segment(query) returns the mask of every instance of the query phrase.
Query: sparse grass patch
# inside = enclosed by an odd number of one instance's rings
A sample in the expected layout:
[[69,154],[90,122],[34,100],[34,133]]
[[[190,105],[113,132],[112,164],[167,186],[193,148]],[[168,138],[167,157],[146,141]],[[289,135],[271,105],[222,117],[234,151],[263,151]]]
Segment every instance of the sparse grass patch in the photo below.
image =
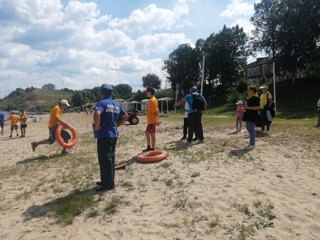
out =
[[230,205],[235,208],[240,212],[244,214],[249,217],[251,217],[255,214],[251,213],[251,212],[248,205],[247,204],[243,204],[235,203],[235,202]]
[[94,197],[90,195],[84,195],[79,192],[80,191],[75,191],[74,193],[66,197],[59,199],[56,204],[53,208],[52,210],[54,214],[55,217],[58,218],[58,222],[63,224],[65,225],[69,225],[73,223],[73,219],[77,216],[82,214],[85,210],[93,206],[94,202]]
[[213,229],[213,228],[217,227],[220,223],[218,216],[215,216],[214,219],[212,219],[209,223],[209,227]]
[[171,188],[172,186],[173,188],[173,181],[170,177],[170,179],[165,179],[164,181],[166,185],[167,186]]
[[172,167],[172,162],[167,161],[160,165],[162,168],[166,169],[170,168],[171,165]]
[[239,236],[238,234],[237,240],[245,240],[250,237],[254,235],[255,231],[254,226],[250,225],[248,226],[244,225],[240,225],[239,228]]
[[124,181],[123,183],[122,181],[120,185],[125,188],[126,188],[127,191],[130,191],[134,189],[134,187],[133,183],[128,181]]
[[104,209],[104,210],[105,215],[107,215],[111,216],[118,212],[120,205],[125,204],[129,204],[129,202],[128,201],[124,201],[122,196],[113,196],[109,201],[108,200]]
[[194,178],[199,177],[200,176],[200,172],[195,172],[193,173],[192,173],[191,177]]

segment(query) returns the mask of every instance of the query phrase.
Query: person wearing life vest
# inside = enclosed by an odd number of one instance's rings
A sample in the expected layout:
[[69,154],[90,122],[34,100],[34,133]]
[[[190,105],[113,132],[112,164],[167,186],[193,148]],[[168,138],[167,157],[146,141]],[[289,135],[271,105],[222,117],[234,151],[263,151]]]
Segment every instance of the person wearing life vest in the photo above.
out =
[[262,132],[264,133],[266,128],[266,133],[269,134],[270,130],[271,122],[272,124],[272,119],[271,112],[270,112],[273,102],[273,97],[271,93],[269,92],[268,87],[267,85],[264,85],[259,88],[262,92],[261,96],[260,97],[260,116]]
[[117,141],[119,134],[118,127],[124,124],[127,120],[128,116],[122,106],[112,99],[112,95],[113,87],[108,84],[103,84],[100,88],[100,100],[96,104],[94,115],[94,122],[93,127],[94,131],[94,135],[97,140],[97,148],[98,158],[100,169],[100,181],[96,183],[98,186],[94,189],[99,192],[111,190],[115,188],[115,154]]
[[[195,86],[190,89],[188,94],[183,98],[176,103],[175,102],[175,107],[179,106],[187,102],[189,103],[188,124],[188,134],[187,143],[191,143],[194,140],[194,141],[198,140],[201,143],[205,142],[204,141],[203,129],[202,124],[202,115],[203,111],[208,107],[207,103],[205,99],[202,95],[197,92],[197,87]],[[195,139],[192,138],[195,132]]]
[[[49,138],[41,141],[31,143],[32,149],[34,152],[38,146],[41,145],[49,145],[53,144],[56,140],[55,135],[58,125],[68,126],[70,126],[61,119],[63,110],[70,106],[67,100],[61,100],[58,105],[52,108],[50,114],[50,118],[48,126],[49,130]],[[62,129],[61,136],[65,142],[68,142],[71,138],[70,134],[66,131]],[[62,154],[64,154],[68,153],[65,147],[64,149],[63,147]]]

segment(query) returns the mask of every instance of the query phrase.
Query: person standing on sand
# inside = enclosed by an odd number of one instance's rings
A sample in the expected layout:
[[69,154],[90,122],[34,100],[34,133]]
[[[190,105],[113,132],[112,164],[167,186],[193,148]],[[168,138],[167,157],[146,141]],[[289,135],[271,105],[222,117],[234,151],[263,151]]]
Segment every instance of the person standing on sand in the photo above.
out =
[[11,139],[14,130],[16,131],[16,135],[17,137],[19,136],[18,131],[18,124],[19,118],[16,112],[17,111],[12,111],[11,110],[10,115],[6,120],[6,121],[10,121],[11,125],[10,131],[11,131],[9,138],[10,137]]
[[[189,106],[188,123],[188,137],[187,142],[190,143],[193,141],[199,140],[200,144],[204,142],[204,140],[202,122],[202,116],[203,112],[207,107],[207,103],[205,99],[202,95],[197,92],[197,87],[193,86],[189,91],[189,92],[190,93],[173,105],[176,107],[187,102],[188,102]],[[193,139],[193,136],[195,132],[195,139]]]
[[184,119],[183,132],[183,136],[181,140],[182,142],[182,140],[186,140],[188,135],[188,122],[189,108],[189,104],[190,103],[186,102],[184,108]]
[[261,127],[264,134],[265,130],[265,126],[267,131],[266,133],[269,134],[272,121],[270,121],[270,115],[268,118],[268,110],[269,112],[273,102],[273,97],[271,93],[269,92],[268,87],[267,85],[264,85],[259,88],[262,90],[262,93],[260,97],[260,111],[261,123]]
[[[52,145],[55,141],[55,133],[58,126],[59,125],[68,126],[68,124],[61,120],[63,110],[70,106],[67,100],[61,100],[58,105],[52,108],[52,109],[50,113],[50,118],[48,127],[49,129],[49,137],[48,139],[37,142],[32,142],[31,145],[34,152],[36,149],[39,145]],[[71,138],[70,134],[66,131],[62,129],[61,136],[65,142],[68,142]],[[66,149],[65,148],[62,150],[62,154],[64,154],[68,153]]]
[[20,119],[19,117],[20,123],[21,137],[24,138],[26,134],[27,122],[27,117],[26,112],[27,111],[23,110],[21,112]]
[[243,102],[241,101],[239,101],[235,104],[237,105],[236,114],[236,133],[239,133],[241,131],[242,127],[242,119],[245,112],[245,107],[244,109]]
[[255,125],[258,120],[259,117],[258,112],[260,108],[259,97],[257,97],[257,92],[256,87],[252,86],[248,88],[248,92],[247,105],[245,106],[244,107],[246,111],[243,117],[243,121],[247,122],[246,123],[247,129],[249,133],[250,139],[250,143],[244,148],[247,150],[251,150],[255,148],[255,142],[256,136],[255,129]]
[[0,134],[3,135],[4,133],[4,120],[5,122],[4,117],[5,117],[3,111],[2,113],[0,109]]
[[94,122],[93,126],[94,130],[94,135],[97,140],[97,147],[98,157],[100,169],[100,177],[101,181],[96,183],[98,186],[94,189],[97,191],[104,191],[111,190],[115,188],[115,155],[116,145],[119,134],[118,127],[124,124],[128,120],[128,115],[120,105],[112,99],[112,95],[113,87],[107,84],[103,84],[100,88],[100,100],[101,101],[97,102],[94,114]]
[[151,87],[147,87],[146,90],[146,94],[149,99],[149,103],[146,111],[147,115],[147,125],[145,133],[147,144],[147,148],[142,152],[147,152],[155,150],[156,142],[156,126],[159,125],[159,109],[158,102],[154,95],[156,90]]

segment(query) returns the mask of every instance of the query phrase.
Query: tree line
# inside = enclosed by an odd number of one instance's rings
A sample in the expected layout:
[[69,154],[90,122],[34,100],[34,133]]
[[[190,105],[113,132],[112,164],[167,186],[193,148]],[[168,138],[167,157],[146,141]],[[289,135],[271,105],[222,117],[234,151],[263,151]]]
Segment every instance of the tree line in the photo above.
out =
[[185,92],[193,85],[200,83],[200,72],[203,55],[205,55],[204,82],[204,95],[212,95],[220,90],[226,90],[245,81],[246,75],[246,66],[248,56],[260,51],[270,55],[282,71],[289,73],[295,78],[298,72],[304,75],[320,76],[320,0],[262,0],[261,2],[254,5],[255,11],[251,19],[254,29],[251,36],[248,36],[240,26],[230,27],[225,26],[217,33],[212,33],[208,38],[197,40],[195,46],[188,44],[182,44],[169,55],[168,59],[164,61],[163,69],[167,72],[167,79],[175,93],[177,85],[179,93]]

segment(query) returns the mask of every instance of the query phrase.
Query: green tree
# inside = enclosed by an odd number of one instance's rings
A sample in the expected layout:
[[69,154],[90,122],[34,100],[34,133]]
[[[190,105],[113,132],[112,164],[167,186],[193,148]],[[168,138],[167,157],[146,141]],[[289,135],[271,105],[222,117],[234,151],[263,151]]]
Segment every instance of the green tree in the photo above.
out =
[[249,53],[247,44],[248,38],[243,29],[238,26],[230,28],[224,26],[222,30],[217,34],[211,34],[205,41],[203,46],[204,52],[206,56],[206,69],[208,81],[210,86],[214,86],[218,80],[221,85],[225,88],[232,86],[232,84],[238,82],[241,78],[245,68],[246,64],[247,57]]
[[282,69],[291,72],[294,77],[298,70],[303,71],[308,66],[319,64],[319,57],[320,21],[319,15],[320,9],[320,1],[316,0],[263,0],[259,3],[255,4],[255,12],[251,19],[255,29],[253,32],[253,47],[257,50],[263,50],[267,53],[273,55],[274,59]]
[[164,62],[163,70],[166,70],[167,74],[167,79],[171,86],[172,89],[175,93],[177,84],[179,85],[179,92],[186,92],[194,85],[198,83],[199,77],[199,63],[197,53],[189,44],[182,44],[169,55],[169,59]]
[[119,84],[115,86],[114,85],[113,89],[118,98],[129,99],[131,97],[132,93],[132,89],[130,85],[126,84]]
[[159,90],[161,87],[161,82],[160,78],[156,75],[154,74],[150,74],[151,73],[147,74],[148,75],[142,77],[143,87],[152,87],[157,90]]

